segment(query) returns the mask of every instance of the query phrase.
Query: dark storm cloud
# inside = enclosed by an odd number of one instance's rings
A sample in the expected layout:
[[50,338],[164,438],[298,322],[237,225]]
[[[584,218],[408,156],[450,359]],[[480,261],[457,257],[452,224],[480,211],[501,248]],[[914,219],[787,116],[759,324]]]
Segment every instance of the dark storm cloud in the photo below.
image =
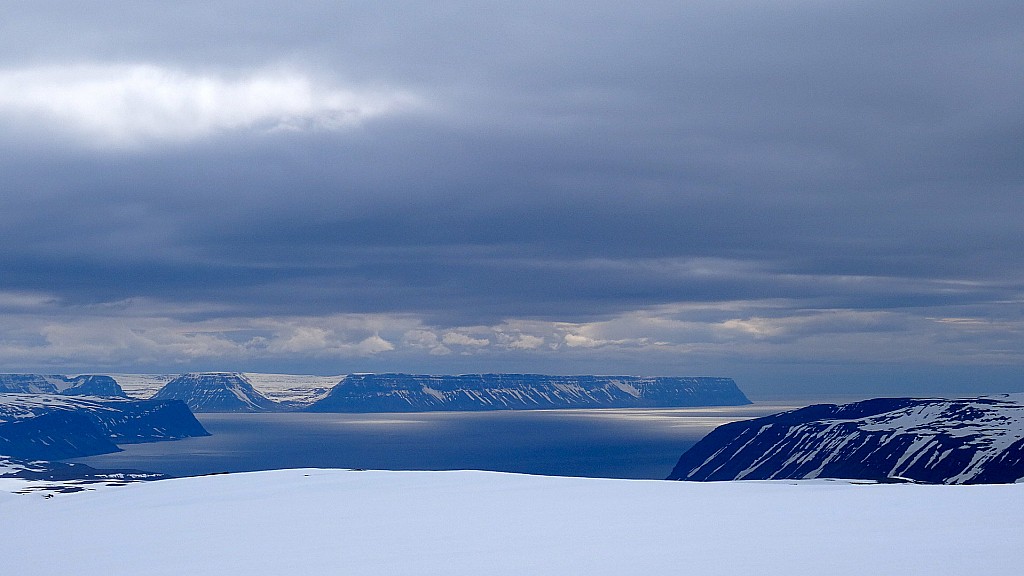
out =
[[[181,310],[180,321],[363,313],[415,315],[434,327],[497,325],[506,320],[587,323],[625,317],[637,310],[680,303],[787,301],[781,308],[735,311],[739,319],[800,317],[805,309],[895,312],[940,318],[968,308],[978,317],[997,320],[1024,292],[1020,215],[1024,209],[1024,80],[1018,55],[1024,51],[1024,9],[1015,1],[936,6],[932,3],[678,2],[558,4],[301,2],[294,4],[223,2],[105,3],[103,8],[48,1],[15,11],[0,24],[0,114],[10,137],[0,138],[0,207],[3,213],[0,292],[62,303],[68,309],[133,299],[205,306]],[[138,107],[130,123],[92,100],[68,103],[60,95],[86,89],[61,81],[70,72],[110,84],[133,73]],[[186,115],[197,87],[252,100],[236,108],[214,98],[200,123]],[[17,94],[24,86],[49,103],[44,115]],[[732,324],[765,338],[781,338],[782,328]],[[594,335],[574,342],[626,342],[630,338]],[[828,333],[820,323],[801,323],[801,331]],[[926,330],[900,315],[901,330]],[[874,325],[859,316],[847,327]],[[267,97],[288,100],[266,109]]]

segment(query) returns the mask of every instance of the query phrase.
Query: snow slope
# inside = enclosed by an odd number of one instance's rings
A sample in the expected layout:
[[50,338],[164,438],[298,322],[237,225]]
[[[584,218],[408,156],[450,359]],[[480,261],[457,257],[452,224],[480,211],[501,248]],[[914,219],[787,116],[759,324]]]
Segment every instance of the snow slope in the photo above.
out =
[[1024,485],[955,486],[867,485],[822,481],[701,483],[544,477],[482,472],[365,472],[306,469],[174,479],[43,498],[37,494],[14,496],[0,492],[0,552],[4,572],[21,576],[72,573],[83,576],[120,574],[175,575],[466,575],[612,575],[647,574],[860,576],[865,574],[1017,576],[1024,564],[1020,527],[1024,521]]
[[986,397],[958,399],[881,398],[842,405],[823,404],[721,426],[708,435],[682,456],[669,478],[683,480],[738,480],[822,478],[909,479],[923,482],[951,484],[1016,482],[1024,479],[1024,395],[1012,394]]
[[129,397],[145,399],[150,398],[169,382],[179,376],[179,374],[130,374],[112,373],[107,375],[113,378],[126,393]]

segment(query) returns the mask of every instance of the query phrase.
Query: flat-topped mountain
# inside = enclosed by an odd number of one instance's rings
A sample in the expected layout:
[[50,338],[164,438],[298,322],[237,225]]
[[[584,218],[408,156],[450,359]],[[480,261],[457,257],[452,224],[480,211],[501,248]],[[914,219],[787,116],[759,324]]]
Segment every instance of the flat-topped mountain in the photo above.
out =
[[90,397],[73,397],[44,394],[18,394],[0,393],[0,454],[26,460],[53,460],[115,452],[119,450],[116,444],[161,441],[209,434],[181,401],[137,400]]
[[116,397],[126,397],[125,393],[115,380],[111,377],[106,375],[80,375],[76,376],[29,374],[0,374],[0,393],[38,393],[72,395],[82,395]]
[[751,403],[730,378],[647,377],[621,376],[556,376],[533,374],[477,374],[448,376],[397,374],[356,374],[347,376],[323,398],[305,409],[312,412],[401,412],[451,410],[477,411],[490,410],[583,408],[629,408],[740,405]]
[[175,399],[184,401],[193,412],[254,412],[279,410],[280,406],[257,391],[242,373],[192,373],[182,375],[170,381],[151,398],[157,400]]
[[903,480],[947,484],[1006,483],[1024,480],[1024,395],[1006,395],[968,399],[931,399],[883,398],[843,405],[824,404],[720,426],[682,455],[668,479],[701,481],[826,478],[865,479],[883,481]]

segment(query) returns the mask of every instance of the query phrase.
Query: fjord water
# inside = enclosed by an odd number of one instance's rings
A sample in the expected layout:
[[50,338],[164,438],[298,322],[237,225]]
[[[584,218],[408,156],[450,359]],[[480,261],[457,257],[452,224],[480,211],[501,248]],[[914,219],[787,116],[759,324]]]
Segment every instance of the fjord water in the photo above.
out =
[[682,453],[718,425],[790,409],[790,405],[756,404],[748,406],[665,409],[627,409],[349,414],[275,413],[239,414],[196,414],[212,436],[159,443],[122,445],[123,452],[73,460],[99,468],[132,468],[181,476],[303,467],[399,470],[437,470],[470,469],[567,476],[662,479],[668,475]]

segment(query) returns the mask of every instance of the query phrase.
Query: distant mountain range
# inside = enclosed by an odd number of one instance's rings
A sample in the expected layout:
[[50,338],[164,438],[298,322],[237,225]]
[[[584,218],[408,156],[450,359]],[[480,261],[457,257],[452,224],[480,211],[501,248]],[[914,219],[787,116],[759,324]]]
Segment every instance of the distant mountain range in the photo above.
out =
[[94,395],[125,397],[121,382],[130,393],[158,400],[182,400],[194,412],[260,412],[271,411],[360,412],[466,411],[544,409],[674,407],[743,405],[751,403],[732,379],[705,377],[559,376],[532,374],[415,375],[409,374],[356,374],[334,377],[252,374],[224,372],[208,372],[177,375],[92,375],[70,376],[26,374],[0,375],[0,392],[42,392],[56,394],[77,394],[90,389]]
[[701,481],[830,478],[864,479],[880,481],[910,481],[946,484],[1007,483],[1024,480],[1024,394],[965,399],[931,399],[883,398],[843,405],[824,404],[720,426],[683,454],[668,479]]
[[403,412],[449,410],[465,411],[531,409],[671,407],[741,405],[751,403],[730,378],[714,378],[603,376],[556,376],[532,374],[480,374],[445,376],[398,374],[357,374],[347,376],[324,397],[304,409],[311,412]]

